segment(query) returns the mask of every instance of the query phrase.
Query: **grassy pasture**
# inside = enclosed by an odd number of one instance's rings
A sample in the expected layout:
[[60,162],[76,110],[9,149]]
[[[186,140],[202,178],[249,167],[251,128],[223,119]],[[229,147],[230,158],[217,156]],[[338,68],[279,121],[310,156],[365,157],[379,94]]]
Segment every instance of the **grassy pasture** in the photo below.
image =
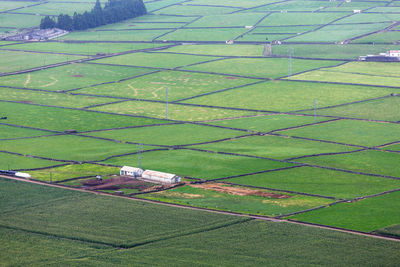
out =
[[198,29],[200,28],[193,29],[183,28],[170,33],[164,36],[157,38],[157,40],[182,41],[225,41],[233,39],[238,36],[246,32],[248,30],[244,28],[214,28]]
[[296,80],[311,80],[327,82],[337,82],[361,84],[379,85],[388,86],[398,86],[400,79],[399,72],[400,74],[400,65],[395,63],[391,64],[386,64],[379,62],[351,62],[341,66],[313,71],[293,76],[289,79]]
[[229,179],[224,181],[244,185],[257,186],[271,188],[279,188],[279,189],[334,197],[339,198],[350,199],[374,194],[394,189],[400,188],[400,181],[396,180],[368,176],[348,173],[324,169],[308,167],[297,168],[284,170],[267,173],[252,175]]
[[359,24],[356,28],[353,24],[345,25],[332,25],[326,26],[317,31],[311,32],[303,35],[288,39],[288,41],[299,42],[339,42],[362,35],[366,33],[372,32],[381,29],[383,29],[391,24],[389,23],[380,23],[378,24]]
[[145,67],[166,68],[174,68],[191,64],[199,63],[205,61],[216,59],[216,57],[200,56],[183,55],[177,54],[155,53],[134,53],[132,54],[124,55],[112,57],[107,58],[93,61],[93,62],[113,64],[126,65],[141,66]]
[[[210,120],[250,115],[257,114],[254,112],[242,111],[214,108],[209,108],[193,106],[189,106],[176,104],[168,104],[168,118],[174,120],[197,121]],[[90,109],[101,111],[123,114],[143,116],[164,119],[166,118],[166,104],[162,103],[138,101],[130,101],[126,102],[93,108]]]
[[247,25],[249,26],[253,25],[265,15],[258,13],[235,13],[233,14],[217,15],[205,16],[198,20],[188,25],[187,27],[218,27],[237,26],[241,26],[243,27]]
[[110,24],[106,25],[96,28],[96,30],[126,30],[130,29],[134,30],[151,29],[157,30],[162,29],[169,29],[169,30],[181,27],[185,25],[185,22],[173,22],[169,23],[149,22],[150,23],[144,22],[136,22],[132,21],[129,23],[124,22],[122,23]]
[[[298,13],[274,13],[265,18],[258,26],[275,26],[280,25],[278,26],[287,25],[314,25],[325,24],[343,16],[343,14],[333,13],[324,13],[307,13],[301,14],[301,20]],[[318,4],[321,2],[315,2]],[[305,1],[301,1],[302,3]]]
[[4,110],[7,112],[2,112],[2,116],[8,116],[7,123],[31,127],[34,127],[51,130],[64,131],[70,129],[74,129],[78,131],[82,131],[104,129],[120,127],[157,124],[158,123],[168,123],[165,121],[116,115],[104,114],[74,110],[48,107],[44,107],[24,104],[0,102],[0,110]]
[[24,6],[35,4],[35,2],[27,2],[7,1],[1,1],[0,4],[0,12],[1,12],[17,8],[26,7]]
[[218,151],[228,152],[265,157],[277,159],[283,159],[307,155],[322,153],[329,153],[349,151],[355,149],[339,145],[288,138],[273,136],[253,136],[233,140],[210,144],[195,146],[197,148],[219,152]]
[[280,115],[267,114],[265,115],[255,116],[243,118],[235,118],[231,119],[212,122],[207,122],[210,124],[216,125],[236,128],[245,129],[258,132],[266,132],[274,130],[281,129],[294,126],[307,124],[314,123],[314,117],[304,116]]
[[400,14],[385,14],[365,13],[361,13],[359,14],[355,14],[353,15],[340,20],[334,23],[335,24],[360,23],[368,23],[372,22],[376,23],[385,22],[390,22],[398,20],[400,18]]
[[[2,152],[0,152],[0,169],[5,170],[11,169],[12,170],[25,169],[38,168],[56,165],[61,163],[52,161],[33,158],[10,154]],[[2,143],[1,145],[1,149],[4,150]]]
[[50,174],[52,178],[52,182],[57,181],[78,177],[87,176],[94,176],[99,175],[106,176],[114,174],[119,174],[120,168],[108,166],[103,166],[91,164],[74,164],[58,167],[41,170],[31,171],[29,172],[33,178],[38,179],[44,181],[50,181]]
[[167,49],[166,52],[190,53],[209,55],[230,56],[263,56],[263,45],[181,45],[179,46],[175,46]]
[[[343,106],[326,109],[321,109],[316,112],[321,115],[329,115],[349,117],[358,118],[378,120],[396,121],[400,120],[400,97],[391,97],[389,98],[380,99],[367,102],[354,104]],[[314,112],[308,112],[311,114]]]
[[257,30],[245,35],[237,40],[239,41],[237,42],[244,41],[264,42],[266,41],[266,38],[268,38],[268,41],[274,41],[289,37],[295,35],[294,33],[284,34],[275,33],[271,34],[269,33],[265,33],[265,29],[261,29],[261,33]]
[[[169,150],[167,151],[159,151],[142,153],[142,167],[145,169],[153,169],[174,173],[182,177],[187,176],[209,180],[219,178],[240,174],[244,174],[257,171],[273,169],[290,166],[290,164],[267,160],[252,158],[227,155],[186,150]],[[138,162],[138,155],[132,155],[128,156],[113,158],[102,163],[114,164],[121,166],[131,162]],[[207,169],[203,167],[207,165]]]
[[392,153],[379,151],[374,151],[370,150],[368,151],[363,151],[349,154],[341,155],[335,155],[314,157],[297,160],[297,161],[302,162],[324,166],[332,167],[355,171],[367,173],[400,177],[400,169],[397,168],[400,155],[396,153]]
[[116,66],[108,66],[89,64],[76,63],[54,68],[46,69],[34,72],[2,77],[0,79],[0,85],[41,89],[52,91],[59,91],[84,87],[104,82],[117,81],[122,79],[131,77],[148,72],[150,71],[148,69]]
[[233,137],[245,134],[241,131],[237,131],[225,129],[204,126],[187,124],[172,124],[166,125],[149,127],[129,129],[115,130],[98,132],[88,133],[88,135],[109,138],[124,141],[128,141],[138,143],[165,145],[180,145],[196,143],[209,141]]
[[343,120],[321,124],[280,132],[280,133],[291,136],[297,136],[345,143],[368,146],[376,146],[391,142],[400,140],[400,125],[398,124],[381,123],[364,121]]
[[25,28],[26,28],[39,25],[41,20],[44,16],[36,15],[27,15],[8,13],[4,13],[0,14],[0,25],[3,27]]
[[94,7],[94,3],[75,3],[71,5],[71,3],[54,3],[50,2],[38,6],[28,7],[18,11],[20,12],[38,14],[52,15],[67,14],[72,16],[75,12],[79,13],[83,13],[86,11],[90,12],[93,7]]
[[0,66],[0,72],[11,72],[19,70],[28,69],[36,67],[74,60],[80,59],[84,57],[67,55],[49,54],[45,56],[43,54],[37,53],[26,52],[18,51],[10,51],[0,50],[0,62],[3,62]]
[[235,7],[250,8],[256,6],[267,4],[274,2],[274,0],[257,0],[256,2],[252,0],[194,0],[189,2],[191,3],[189,4],[197,5],[195,4],[202,5],[207,5],[230,6]]
[[98,95],[109,96],[125,97],[141,99],[151,99],[164,101],[166,98],[166,89],[168,86],[168,97],[169,101],[173,101],[222,89],[229,88],[254,82],[255,80],[243,78],[229,79],[225,76],[197,73],[193,73],[174,71],[162,71],[160,72],[117,83],[102,85],[77,91],[80,93],[94,94]]
[[398,223],[400,219],[400,214],[398,213],[399,205],[400,192],[395,192],[379,196],[373,198],[363,199],[353,203],[342,203],[323,209],[313,211],[309,213],[301,214],[290,217],[293,219],[338,227],[368,232]]
[[29,103],[60,106],[66,107],[81,108],[92,105],[106,103],[113,101],[113,99],[98,97],[92,97],[75,95],[46,92],[35,91],[6,88],[2,87],[0,91],[0,100],[15,101],[25,103]]
[[[253,214],[275,216],[303,210],[331,203],[332,200],[320,198],[298,195],[284,193],[284,195],[290,196],[290,198],[277,199],[257,196],[241,196],[198,188],[194,188],[190,186],[185,186],[157,193],[152,193],[139,196],[148,199],[163,201],[164,202],[180,204],[226,211],[240,212],[246,214]],[[261,190],[262,192],[283,194],[282,193],[265,190]]]
[[[30,202],[37,205],[20,206],[15,210],[0,218],[0,224],[4,226],[10,226],[25,230],[69,239],[82,240],[87,242],[102,243],[118,246],[131,246],[148,241],[174,237],[215,227],[242,221],[242,218],[210,213],[204,214],[204,212],[163,206],[128,200],[94,195],[89,193],[75,193],[61,199],[46,202],[42,202],[38,193]],[[5,197],[16,192],[23,194],[22,190],[15,189],[9,193],[6,188],[2,187],[2,192]],[[176,223],[177,215],[180,219],[180,224]],[[53,189],[42,194],[51,194]],[[118,217],[118,223],[114,219]]]
[[[201,71],[207,71],[220,73],[240,75],[253,77],[268,78],[276,78],[288,75],[289,73],[289,59],[283,58],[235,58],[231,59],[227,59],[193,66],[183,68],[183,69]],[[336,65],[341,62],[325,61],[318,61],[298,59],[292,59],[292,73],[295,73],[316,68]]]
[[[283,111],[290,111],[304,109],[314,109],[314,98],[318,103],[318,107],[322,107],[355,101],[363,100],[372,97],[384,96],[392,93],[393,89],[378,88],[358,86],[323,84],[308,83],[302,82],[271,81],[229,91],[185,101],[191,103],[240,108],[248,108],[264,110]],[[301,98],[297,97],[301,94]]]
[[98,41],[102,41],[106,42],[111,40],[116,41],[150,41],[160,35],[165,33],[170,30],[154,30],[148,29],[150,30],[140,30],[136,31],[132,30],[105,31],[97,31],[93,30],[83,31],[79,31],[73,32],[67,35],[57,38],[57,40],[81,40]]
[[380,32],[375,34],[369,35],[359,39],[357,39],[352,43],[374,43],[372,44],[379,43],[395,43],[400,40],[400,33],[397,31],[383,31],[385,32]]
[[176,4],[182,2],[181,0],[164,0],[162,1],[155,1],[148,3],[146,3],[146,8],[148,12],[151,12],[155,10],[163,8],[170,5]]
[[65,160],[86,161],[102,160],[109,156],[127,153],[138,152],[138,146],[102,140],[98,139],[88,138],[77,136],[65,135],[63,136],[53,136],[29,139],[11,140],[2,141],[1,146],[3,150],[15,152],[19,153]]
[[45,135],[51,134],[53,133],[48,132],[30,129],[20,128],[4,125],[0,125],[0,139],[17,138],[25,137],[29,137]]
[[399,224],[395,224],[397,225],[394,225],[382,228],[375,231],[375,233],[382,235],[389,236],[399,237],[400,235],[400,226]]
[[152,48],[155,46],[159,46],[158,44],[132,43],[73,43],[51,42],[41,42],[39,43],[27,43],[15,45],[8,47],[13,49],[35,51],[47,52],[70,53],[88,55],[94,55],[98,53],[116,53],[126,51],[144,49]]
[[[225,14],[240,10],[239,8],[225,7],[221,7],[199,6],[191,6],[183,4],[184,5],[176,5],[164,8],[153,13],[158,14],[180,15],[189,16],[201,16],[214,15]],[[180,2],[182,1],[178,0],[176,0]]]

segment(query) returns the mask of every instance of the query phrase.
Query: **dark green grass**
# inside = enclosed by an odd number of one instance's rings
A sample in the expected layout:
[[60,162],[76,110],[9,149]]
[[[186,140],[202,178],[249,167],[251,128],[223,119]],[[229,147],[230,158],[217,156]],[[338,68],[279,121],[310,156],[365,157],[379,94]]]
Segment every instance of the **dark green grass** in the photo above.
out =
[[[208,74],[171,71],[162,71],[157,73],[147,75],[130,80],[118,83],[108,84],[80,90],[79,93],[84,93],[109,96],[126,97],[142,99],[152,99],[165,101],[166,97],[166,90],[168,87],[168,100],[171,101],[193,96],[250,83],[255,82],[255,80],[243,78],[232,79],[225,76]],[[156,57],[161,54],[151,54],[151,56]],[[136,64],[133,60],[132,64]]]
[[375,231],[374,232],[380,235],[388,236],[393,237],[400,237],[400,224],[396,224],[396,225],[386,227],[379,229]]
[[47,157],[56,159],[81,161],[90,160],[102,160],[108,156],[135,152],[139,151],[136,145],[123,144],[115,142],[77,136],[71,135],[63,135],[61,136],[55,136],[27,139],[3,141],[1,142],[1,146],[4,150],[37,156]]
[[78,88],[106,82],[117,81],[122,79],[131,77],[148,72],[149,70],[140,68],[113,66],[107,66],[88,64],[70,64],[68,65],[24,74],[2,77],[0,79],[0,85],[41,89],[53,91],[58,91]]
[[[284,223],[277,223],[257,221],[252,221],[219,229],[155,243],[129,250],[122,250],[93,257],[100,263],[105,262],[110,263],[119,262],[123,263],[132,262],[144,265],[149,264],[154,266],[177,265],[204,266],[289,266],[293,265],[300,266],[362,266],[366,265],[377,266],[381,265],[390,266],[396,266],[400,257],[397,252],[400,248],[399,243],[326,230]],[[154,261],[154,255],[157,255],[157,261]]]
[[[283,58],[236,58],[234,59],[229,59],[207,63],[184,68],[184,69],[202,71],[208,71],[220,73],[242,75],[246,75],[252,77],[272,78],[276,78],[288,75],[289,67],[289,59]],[[319,61],[296,59],[292,59],[292,73],[295,73],[315,68],[339,64],[341,62],[323,61]]]
[[45,181],[50,181],[50,175],[52,182],[57,181],[79,177],[86,176],[95,176],[99,175],[106,176],[114,174],[119,174],[120,168],[116,167],[96,165],[92,164],[75,164],[53,168],[46,169],[42,170],[32,171],[29,172],[33,178]]
[[132,54],[124,55],[107,58],[94,61],[92,62],[114,64],[127,65],[162,68],[173,68],[215,59],[217,59],[213,57],[199,56],[183,55],[179,55],[160,53],[134,53]]
[[290,111],[314,108],[314,100],[318,102],[318,107],[322,107],[367,99],[373,97],[384,96],[390,94],[392,90],[381,88],[376,88],[357,86],[321,84],[298,82],[272,81],[237,89],[212,95],[205,96],[198,98],[189,100],[184,102],[228,107],[243,108],[247,108],[263,110],[282,111]]
[[[326,109],[321,109],[316,112],[320,115],[329,115],[347,117],[367,119],[377,120],[398,121],[400,120],[400,97],[392,97],[390,98],[380,99],[366,102],[337,107]],[[313,114],[313,110],[305,113]]]
[[198,143],[233,137],[245,134],[241,131],[202,126],[189,124],[172,124],[168,125],[158,126],[139,128],[107,131],[90,133],[88,135],[115,139],[117,140],[134,142],[139,143],[165,145],[180,145]]
[[[5,170],[12,169],[10,170],[25,169],[38,168],[56,165],[61,163],[59,162],[51,161],[28,157],[16,155],[0,152],[0,169]],[[4,149],[2,143],[0,146],[3,151]]]
[[167,123],[164,121],[141,118],[137,118],[117,115],[105,114],[75,110],[37,106],[25,104],[0,102],[0,109],[4,112],[0,115],[9,117],[5,122],[12,124],[34,127],[51,130],[63,131],[73,129],[77,131],[81,131],[112,128],[116,127],[120,127],[144,125],[148,125],[160,123]]
[[345,146],[297,139],[274,136],[253,136],[238,139],[215,143],[195,146],[197,148],[215,151],[219,151],[258,156],[279,159],[283,159],[321,153],[343,152],[355,149]]
[[[283,193],[285,195],[291,198],[281,198],[281,199],[257,196],[242,196],[225,193],[188,186],[185,186],[162,192],[140,195],[139,197],[173,203],[220,210],[237,212],[247,214],[253,214],[275,216],[303,210],[331,203],[333,200],[306,196]],[[273,193],[282,194],[282,193],[265,190],[260,190],[267,193]]]
[[[142,153],[142,169],[150,169],[174,173],[182,177],[186,176],[207,179],[212,179],[264,170],[273,169],[290,166],[291,164],[284,163],[267,160],[252,158],[226,155],[184,150],[170,150],[166,151],[162,151]],[[115,158],[105,161],[105,163],[120,165],[127,165],[138,162],[138,155],[128,156]]]
[[398,211],[400,207],[400,192],[394,192],[392,193],[357,201],[353,203],[341,203],[330,207],[289,217],[292,219],[344,228],[368,232],[392,225],[400,223],[400,214]]
[[370,151],[365,151],[342,155],[337,155],[314,157],[297,160],[302,162],[332,167],[361,172],[400,177],[400,170],[398,167],[398,163],[400,159],[400,154],[379,151],[369,150]]
[[[83,96],[67,94],[61,94],[57,93],[36,91],[5,88],[1,87],[0,92],[0,100],[13,101],[27,103],[50,105],[67,107],[80,108],[93,105],[111,102],[116,100],[112,99],[103,97],[97,97]],[[7,113],[7,110],[3,111]]]
[[[292,127],[301,125],[314,123],[314,118],[310,116],[305,116],[279,115],[275,115],[270,114],[266,115],[253,116],[244,118],[234,118],[227,120],[223,120],[211,122],[208,122],[208,124],[244,129],[259,132],[266,132],[279,129],[283,129],[288,127]],[[318,122],[324,119],[322,118],[318,118]]]
[[51,52],[68,53],[72,53],[88,55],[94,55],[98,53],[115,53],[132,50],[145,49],[160,46],[159,44],[142,44],[138,43],[134,44],[122,43],[83,43],[72,43],[50,42],[40,42],[38,43],[28,43],[20,44],[12,46],[12,49],[28,50],[35,51]]
[[[37,189],[35,196],[31,198],[29,206],[20,205],[17,206],[12,202],[17,209],[7,212],[7,216],[1,215],[0,220],[1,225],[48,235],[70,239],[109,244],[115,246],[132,246],[143,243],[175,237],[199,231],[205,231],[210,228],[220,227],[245,220],[239,217],[230,216],[176,208],[124,199],[100,196],[88,193],[73,193],[68,196],[50,201],[43,201],[47,195],[55,195],[54,191],[64,193],[65,189],[57,189],[40,191],[43,186],[33,186]],[[10,190],[5,184],[0,190],[6,199],[11,194],[20,195],[24,193],[23,187]],[[8,206],[2,206],[3,210]]]
[[354,174],[317,168],[305,167],[284,170],[261,174],[246,176],[230,179],[224,181],[246,185],[257,186],[280,189],[327,196],[332,196],[338,198],[354,198],[378,193],[398,188],[400,188],[400,181],[396,180]]
[[376,146],[391,142],[400,140],[400,124],[383,123],[363,121],[347,120],[340,120],[321,124],[313,125],[306,127],[284,131],[280,132],[280,133],[291,136],[297,136],[323,140],[332,141],[365,146]]

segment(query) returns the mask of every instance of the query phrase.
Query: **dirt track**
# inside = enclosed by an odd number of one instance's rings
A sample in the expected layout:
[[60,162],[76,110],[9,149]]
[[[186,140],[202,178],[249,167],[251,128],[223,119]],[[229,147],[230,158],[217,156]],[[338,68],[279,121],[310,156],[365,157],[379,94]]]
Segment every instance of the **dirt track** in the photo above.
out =
[[271,217],[255,215],[247,214],[243,214],[231,212],[214,210],[210,209],[194,207],[168,203],[158,201],[136,198],[134,197],[118,196],[106,193],[99,192],[89,191],[82,189],[75,188],[59,185],[46,183],[44,182],[29,180],[21,178],[0,175],[0,177],[8,179],[26,182],[43,185],[66,189],[83,192],[96,194],[97,195],[102,195],[106,196],[124,198],[139,201],[168,206],[177,207],[216,213],[235,216],[247,217],[255,219],[268,221],[273,222],[283,222],[301,225],[318,228],[348,233],[363,236],[380,239],[400,242],[400,239],[388,237],[380,236],[373,234],[362,232],[345,229],[338,228],[327,226],[295,221],[278,219]]

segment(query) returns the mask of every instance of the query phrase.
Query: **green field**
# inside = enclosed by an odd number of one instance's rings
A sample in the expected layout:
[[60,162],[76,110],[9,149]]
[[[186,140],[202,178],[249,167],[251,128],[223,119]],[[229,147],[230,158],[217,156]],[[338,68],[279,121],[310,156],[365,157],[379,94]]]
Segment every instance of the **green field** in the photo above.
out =
[[[0,179],[0,265],[9,266],[374,266],[398,266],[398,242],[292,224],[291,219],[399,238],[398,200],[400,185],[400,101],[400,62],[362,62],[361,56],[383,54],[400,48],[400,5],[398,1],[378,0],[355,1],[301,0],[145,0],[147,15],[83,31],[75,31],[51,40],[34,42],[23,36],[19,40],[12,34],[28,34],[46,14],[51,15],[81,13],[92,8],[96,1],[67,1],[55,0],[32,2],[0,0],[0,169],[27,172],[32,178],[53,185],[43,186]],[[124,181],[118,177],[122,165],[176,174],[183,182],[172,187],[151,182]],[[99,190],[86,184],[100,174],[111,183]],[[274,216],[271,222],[256,220],[255,215]],[[87,192],[74,192],[50,186],[64,186]],[[189,206],[207,211],[193,210]]]

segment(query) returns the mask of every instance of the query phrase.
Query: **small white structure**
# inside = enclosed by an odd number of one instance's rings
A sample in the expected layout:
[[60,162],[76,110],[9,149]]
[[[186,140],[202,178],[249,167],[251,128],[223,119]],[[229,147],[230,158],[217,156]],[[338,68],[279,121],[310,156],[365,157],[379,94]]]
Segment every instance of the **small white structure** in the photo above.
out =
[[16,172],[15,175],[16,177],[27,178],[31,178],[31,175],[27,173],[20,172]]
[[388,50],[387,56],[392,57],[400,57],[400,50],[390,50],[389,52]]
[[181,181],[181,177],[178,176],[174,174],[172,174],[161,172],[151,170],[147,170],[142,173],[142,178],[151,181],[164,183],[171,184],[178,183]]
[[361,13],[361,10],[356,9],[354,10],[353,11],[354,14]]
[[120,175],[130,176],[137,177],[142,175],[143,174],[143,170],[139,168],[127,166],[123,166],[120,171]]

